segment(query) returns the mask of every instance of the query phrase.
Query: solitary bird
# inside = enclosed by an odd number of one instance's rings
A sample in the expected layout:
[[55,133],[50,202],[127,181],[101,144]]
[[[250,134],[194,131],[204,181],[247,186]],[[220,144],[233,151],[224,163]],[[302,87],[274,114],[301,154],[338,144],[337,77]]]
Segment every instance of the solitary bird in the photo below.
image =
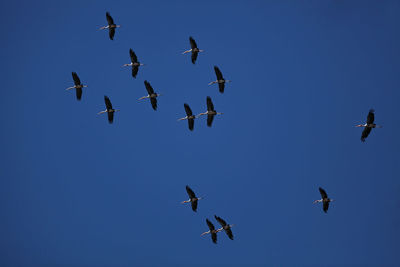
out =
[[326,214],[327,212],[329,207],[329,203],[335,201],[332,199],[328,198],[328,196],[325,190],[320,187],[319,188],[319,189],[322,199],[318,200],[315,200],[313,204],[322,202],[323,204],[323,210]]
[[100,112],[97,114],[107,113],[108,115],[108,120],[110,124],[113,123],[113,119],[115,111],[116,112],[120,110],[118,109],[113,109],[112,104],[110,100],[107,96],[104,96],[105,106],[106,104],[106,110]]
[[115,29],[121,27],[120,25],[116,25],[113,20],[113,19],[109,13],[110,12],[106,12],[106,16],[108,24],[107,26],[104,26],[100,28],[100,30],[107,29],[109,29],[109,37],[112,41],[113,40],[115,33]]
[[233,224],[231,225],[227,224],[226,221],[219,217],[215,215],[215,219],[219,222],[222,227],[222,228],[226,233],[231,240],[233,240],[233,234],[231,230],[231,229],[234,225]]
[[182,118],[178,119],[178,121],[184,120],[188,120],[188,124],[189,130],[193,131],[194,127],[194,120],[196,117],[197,116],[193,115],[192,111],[189,106],[188,104],[184,103],[184,105],[185,111],[187,116]]
[[207,224],[210,230],[201,234],[201,236],[205,235],[206,234],[211,234],[212,242],[216,244],[217,242],[217,233],[223,230],[223,228],[222,228],[215,230],[215,228],[213,224],[207,219],[206,220]]
[[204,50],[202,50],[198,49],[197,45],[194,39],[190,36],[189,39],[191,47],[191,49],[189,50],[184,51],[182,54],[185,54],[191,52],[191,60],[194,65],[195,63],[199,52],[204,52]]
[[82,88],[87,87],[87,85],[85,85],[81,84],[81,82],[76,72],[72,72],[72,76],[74,81],[74,86],[70,87],[69,86],[66,90],[74,89],[75,87],[76,91],[76,94],[77,100],[81,100],[82,92]]
[[364,142],[365,142],[365,140],[368,136],[373,128],[382,128],[382,126],[374,124],[374,111],[375,110],[371,109],[370,110],[367,117],[367,121],[365,124],[361,124],[354,126],[357,127],[364,127],[364,129],[361,136],[361,141]]
[[224,113],[215,112],[214,106],[210,97],[208,95],[207,98],[207,111],[203,113],[198,114],[196,117],[200,117],[202,115],[207,115],[207,124],[210,128],[212,125],[212,123],[215,115],[220,115]]
[[161,94],[158,94],[154,92],[154,90],[150,84],[146,79],[144,82],[146,89],[148,93],[149,94],[138,99],[141,100],[146,98],[150,98],[151,104],[153,109],[156,110],[157,108],[157,99],[155,99],[159,96],[161,96]]
[[210,82],[209,85],[211,85],[217,83],[218,83],[220,93],[224,93],[225,83],[230,82],[232,81],[228,80],[225,80],[223,77],[222,73],[218,67],[216,66],[214,66],[214,69],[218,80]]
[[138,71],[140,66],[142,66],[146,65],[139,62],[138,61],[137,57],[135,53],[132,49],[129,50],[131,61],[131,63],[122,65],[125,66],[131,66],[132,68],[132,74],[133,78],[136,78]]
[[187,185],[186,184],[186,189],[187,193],[189,196],[189,200],[183,201],[181,202],[182,204],[191,202],[191,204],[192,209],[195,213],[197,210],[198,200],[203,199],[200,197],[196,197],[196,196],[192,189]]

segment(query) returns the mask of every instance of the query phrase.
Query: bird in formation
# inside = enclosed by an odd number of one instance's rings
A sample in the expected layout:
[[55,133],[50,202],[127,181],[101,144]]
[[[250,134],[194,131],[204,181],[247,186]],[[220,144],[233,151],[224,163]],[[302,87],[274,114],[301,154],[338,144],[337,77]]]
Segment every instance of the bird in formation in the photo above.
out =
[[207,115],[207,124],[210,128],[212,125],[212,123],[215,115],[222,115],[223,113],[216,112],[216,111],[214,108],[213,101],[212,103],[211,97],[207,96],[207,111],[203,113],[198,114],[196,117],[199,117],[203,115]]
[[224,93],[225,83],[230,82],[232,81],[228,80],[225,80],[223,77],[222,73],[218,67],[216,66],[214,66],[214,69],[218,80],[210,82],[208,85],[212,85],[213,84],[218,83],[220,93]]
[[328,196],[325,190],[320,187],[319,186],[319,191],[321,195],[322,199],[316,200],[313,202],[315,203],[313,204],[322,202],[323,204],[323,210],[326,214],[327,212],[329,207],[329,203],[335,200],[328,198]]
[[216,244],[217,242],[217,233],[223,230],[222,228],[216,230],[213,224],[207,219],[206,218],[206,222],[209,228],[209,231],[202,233],[201,236],[208,234],[212,234],[211,235],[212,242]]
[[65,90],[76,89],[76,96],[77,100],[81,100],[82,94],[82,88],[87,87],[87,85],[85,85],[81,84],[81,82],[76,72],[72,72],[72,76],[74,81],[74,86],[70,87],[69,87]]
[[188,120],[188,124],[189,130],[193,131],[194,127],[194,120],[196,117],[197,116],[193,115],[192,111],[189,106],[188,104],[184,103],[184,105],[185,111],[187,116],[182,118],[178,119],[178,121],[184,120]]
[[104,96],[105,106],[106,104],[106,109],[107,110],[101,111],[97,114],[107,113],[108,115],[108,120],[110,124],[113,123],[114,113],[120,110],[118,109],[113,109],[112,104],[110,100],[107,96]]
[[368,136],[373,128],[382,128],[382,126],[374,124],[374,111],[375,110],[371,109],[370,110],[367,117],[367,121],[365,124],[361,124],[354,126],[357,127],[364,127],[364,130],[362,131],[361,140],[363,142],[365,142],[365,140]]
[[148,98],[150,98],[151,104],[153,109],[156,110],[157,110],[157,97],[162,95],[154,92],[154,90],[151,85],[146,79],[144,82],[146,89],[148,93],[149,94],[138,99],[140,100]]
[[136,78],[138,71],[140,66],[142,66],[146,65],[139,62],[135,53],[132,49],[129,50],[131,61],[131,63],[122,65],[125,66],[131,66],[132,68],[132,77],[135,78]]
[[195,212],[197,211],[198,201],[202,199],[202,197],[196,197],[196,196],[192,189],[187,185],[186,186],[186,190],[189,197],[189,200],[186,200],[181,202],[182,204],[187,203],[191,203],[192,210]]
[[108,24],[107,26],[104,26],[100,28],[100,30],[107,29],[109,30],[109,37],[112,41],[113,40],[115,33],[115,29],[121,27],[120,25],[116,25],[113,20],[113,19],[109,13],[110,12],[106,12],[106,17]]
[[233,239],[233,234],[231,230],[231,229],[234,225],[233,224],[231,225],[226,223],[226,221],[222,219],[222,218],[215,215],[215,219],[219,222],[222,227],[221,229],[223,229],[227,235],[232,241]]
[[198,53],[203,52],[204,52],[204,50],[200,50],[197,46],[196,42],[195,41],[192,37],[189,37],[190,45],[191,45],[191,49],[185,51],[181,54],[185,54],[191,52],[191,60],[194,65],[196,61],[198,56]]

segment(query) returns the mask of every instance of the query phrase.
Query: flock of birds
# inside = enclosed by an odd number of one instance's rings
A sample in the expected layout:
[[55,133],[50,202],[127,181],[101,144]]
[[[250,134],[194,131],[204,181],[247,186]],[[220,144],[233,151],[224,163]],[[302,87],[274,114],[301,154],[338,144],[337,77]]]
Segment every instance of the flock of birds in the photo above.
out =
[[[178,119],[178,121],[187,120],[189,130],[193,132],[194,126],[194,120],[203,115],[207,115],[207,125],[211,128],[214,116],[223,114],[215,110],[211,97],[207,96],[206,101],[207,107],[207,111],[194,116],[189,104],[184,103],[184,108],[186,113],[185,117]],[[230,239],[233,240],[233,234],[231,229],[234,224],[227,224],[225,220],[215,215],[215,218],[222,227],[217,229],[207,217],[206,222],[209,230],[200,235],[211,234],[212,243],[217,243],[217,233],[223,231],[227,234]],[[367,118],[366,123],[357,125],[355,127],[364,127],[361,136],[361,141],[364,142],[373,128],[380,128],[383,127],[374,123],[374,110],[370,109]],[[144,84],[148,94],[138,99],[140,100],[149,98],[153,109],[157,111],[157,98],[162,95],[155,92],[153,88],[149,82],[145,79]],[[145,66],[145,64],[139,62],[137,57],[134,51],[130,48],[129,52],[132,63],[122,65],[132,68],[131,76],[136,79],[140,66]],[[76,72],[72,72],[72,77],[74,82],[74,86],[69,87],[65,90],[75,89],[77,101],[82,99],[82,91],[87,85],[82,84]],[[225,84],[231,82],[223,77],[222,73],[218,67],[214,65],[214,69],[217,79],[209,83],[209,85],[218,84],[220,94],[224,92]],[[191,203],[192,211],[197,212],[198,201],[203,198],[197,196],[189,186],[185,186],[189,199],[181,203]],[[110,14],[106,11],[106,17],[108,25],[100,28],[99,30],[108,29],[109,33],[109,38],[113,41],[115,34],[115,30],[121,26],[115,24],[113,19]],[[113,123],[114,115],[120,109],[114,109],[108,96],[104,96],[106,109],[97,114],[107,113],[109,123]],[[189,37],[191,49],[185,51],[181,54],[191,53],[191,61],[194,65],[199,53],[205,50],[199,49],[194,39]],[[314,203],[322,203],[324,212],[327,213],[329,207],[329,203],[334,200],[329,198],[326,192],[323,188],[319,187],[319,191],[322,198],[314,201]]]

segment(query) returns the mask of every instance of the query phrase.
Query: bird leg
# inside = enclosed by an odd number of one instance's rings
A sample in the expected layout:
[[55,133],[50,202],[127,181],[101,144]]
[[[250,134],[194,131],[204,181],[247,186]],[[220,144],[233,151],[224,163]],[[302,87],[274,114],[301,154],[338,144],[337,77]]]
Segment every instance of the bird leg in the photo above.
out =
[[201,236],[205,235],[210,233],[211,231],[209,229],[209,231],[202,233]]
[[189,200],[182,201],[181,204],[187,203],[191,202],[190,198]]
[[76,88],[76,86],[72,86],[74,87],[69,87],[65,89],[68,90]]
[[321,199],[318,200],[316,200],[312,203],[314,204],[324,201]]
[[101,30],[109,28],[109,25],[105,26],[102,27],[98,29]]
[[147,99],[145,98],[150,98],[149,94],[148,96],[144,96],[138,99],[138,100]]
[[213,81],[211,82],[207,85],[211,85],[217,83],[218,83],[218,81]]
[[104,113],[109,112],[106,110],[102,111],[101,111],[97,113],[98,115]]
[[201,113],[197,115],[196,114],[196,118],[198,118],[203,115],[207,115],[209,113],[207,112],[203,113]]
[[184,54],[188,53],[192,51],[192,49],[188,50],[187,50],[182,53],[183,54]]
[[185,120],[189,118],[187,116],[179,119],[178,120],[178,121]]

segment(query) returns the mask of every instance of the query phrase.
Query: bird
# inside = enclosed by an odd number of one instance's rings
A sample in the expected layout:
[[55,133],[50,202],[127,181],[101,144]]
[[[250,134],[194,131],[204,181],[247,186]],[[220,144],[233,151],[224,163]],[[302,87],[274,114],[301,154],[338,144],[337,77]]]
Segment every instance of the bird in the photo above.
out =
[[202,197],[196,197],[196,196],[192,189],[187,185],[186,184],[186,189],[187,193],[189,196],[189,200],[183,201],[181,202],[182,204],[191,202],[191,204],[192,209],[195,213],[197,210],[198,200],[202,199]]
[[373,128],[382,128],[382,126],[374,124],[374,109],[370,109],[367,117],[367,121],[365,124],[361,124],[354,126],[357,127],[364,127],[364,130],[362,131],[361,140],[363,142],[365,142],[365,140],[368,136]]
[[226,233],[231,240],[235,239],[233,238],[233,234],[231,230],[231,229],[234,225],[233,224],[231,225],[227,224],[225,220],[222,219],[222,218],[215,215],[215,219],[219,222],[222,227],[222,228]]
[[198,114],[196,117],[197,118],[201,116],[202,115],[207,115],[207,124],[210,128],[211,126],[215,115],[222,115],[223,113],[216,112],[210,96],[207,96],[207,111],[203,113]]
[[208,234],[211,234],[212,242],[216,244],[217,242],[217,233],[223,230],[223,228],[218,229],[216,230],[213,224],[207,219],[206,220],[207,224],[210,230],[201,234],[201,236]]
[[225,80],[223,77],[222,73],[218,67],[216,66],[214,66],[214,69],[218,80],[210,82],[208,85],[212,85],[213,84],[218,83],[220,93],[224,93],[225,83],[230,82],[232,81],[228,80]]
[[187,116],[182,118],[178,119],[178,121],[184,120],[188,120],[188,124],[189,130],[193,131],[194,127],[194,120],[196,117],[197,116],[193,115],[192,111],[189,106],[188,104],[184,103],[184,105],[185,111]]
[[75,89],[74,88],[76,89],[76,94],[77,100],[81,100],[82,94],[82,88],[87,87],[89,86],[81,84],[81,82],[76,72],[72,72],[72,75],[74,82],[75,85],[71,87],[69,87],[65,90]]
[[132,74],[133,78],[136,78],[138,71],[140,66],[142,66],[146,65],[139,62],[138,61],[137,57],[135,53],[132,49],[129,50],[131,61],[131,63],[122,65],[125,66],[131,66],[132,68]]
[[161,96],[161,94],[158,94],[154,92],[154,90],[150,84],[146,79],[144,82],[146,89],[148,93],[149,94],[138,99],[141,100],[146,98],[150,98],[151,103],[152,105],[152,107],[155,111],[157,108],[157,99],[155,99],[159,96]]
[[107,96],[104,96],[105,106],[106,104],[106,110],[102,111],[101,111],[97,114],[107,113],[108,115],[108,120],[110,124],[113,123],[113,119],[115,111],[116,112],[121,110],[117,109],[113,109],[112,104],[110,100]]
[[322,202],[323,204],[323,210],[326,214],[327,212],[329,207],[329,203],[334,201],[334,199],[332,199],[328,198],[328,196],[325,190],[320,187],[319,186],[319,191],[321,195],[322,199],[316,200],[312,203],[318,203]]
[[191,60],[193,64],[195,64],[199,52],[204,52],[204,50],[200,50],[197,46],[197,45],[194,39],[190,36],[189,39],[191,47],[191,49],[189,50],[184,51],[182,54],[185,54],[191,52]]
[[113,40],[115,33],[115,29],[121,27],[120,25],[116,25],[113,20],[109,12],[106,12],[106,16],[108,24],[107,26],[104,26],[100,28],[100,30],[107,29],[109,29],[109,37],[112,41]]

